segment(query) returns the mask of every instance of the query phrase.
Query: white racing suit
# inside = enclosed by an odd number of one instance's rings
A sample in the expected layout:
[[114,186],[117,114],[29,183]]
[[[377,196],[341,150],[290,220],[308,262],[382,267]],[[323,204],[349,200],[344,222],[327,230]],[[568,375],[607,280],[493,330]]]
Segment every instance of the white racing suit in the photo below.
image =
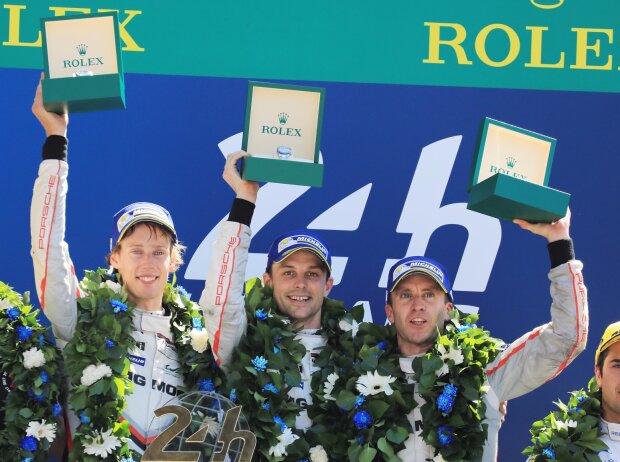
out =
[[598,454],[601,459],[601,462],[620,462],[620,423],[610,423],[601,418],[599,421],[599,425],[600,439],[610,448],[606,451],[603,451]]
[[[526,333],[500,353],[493,362],[489,363],[486,370],[487,384],[490,388],[483,398],[487,407],[485,421],[488,425],[488,437],[482,458],[482,462],[495,462],[497,458],[498,434],[501,424],[501,415],[498,409],[501,402],[519,397],[531,391],[557,376],[585,348],[587,337],[588,317],[586,292],[581,273],[582,263],[575,259],[554,268],[550,272],[552,302],[551,309],[551,322]],[[397,454],[404,461],[426,462],[433,461],[434,450],[422,440],[422,419],[420,409],[424,401],[416,391],[415,398],[418,405],[408,416],[414,431],[405,442],[406,448]],[[412,358],[401,358],[401,370],[410,374]]]
[[[234,348],[238,345],[247,325],[243,290],[248,250],[251,238],[249,226],[232,221],[225,221],[221,226],[215,245],[205,287],[205,296],[201,301],[205,311],[206,326],[214,345],[218,347],[218,354],[222,364],[226,365],[232,361]],[[317,370],[312,363],[327,340],[316,333],[316,329],[301,330],[296,337],[307,351],[300,365],[301,371],[301,386],[290,390],[288,397],[303,408],[312,403],[311,394],[311,374]],[[312,423],[304,409],[296,418],[296,429],[307,430]],[[228,337],[224,342],[219,325],[236,323],[239,327],[234,336]]]
[[[63,348],[74,334],[77,320],[77,300],[80,296],[80,290],[65,238],[65,209],[66,205],[68,165],[64,160],[48,159],[41,163],[34,187],[31,214],[32,255],[38,296],[45,314],[50,321],[59,346]],[[122,417],[130,423],[131,437],[130,447],[141,454],[152,435],[147,433],[156,409],[160,408],[180,392],[179,386],[184,386],[170,325],[170,313],[154,314],[136,308],[133,320],[135,328],[133,335],[137,347],[129,352],[128,358],[132,362],[129,377],[134,383],[134,392],[127,397],[127,405]],[[79,421],[73,413],[69,411],[69,445]],[[221,324],[220,335],[225,336],[229,329],[237,327]],[[217,348],[213,346],[213,351],[217,357]],[[156,421],[161,426],[161,418]]]

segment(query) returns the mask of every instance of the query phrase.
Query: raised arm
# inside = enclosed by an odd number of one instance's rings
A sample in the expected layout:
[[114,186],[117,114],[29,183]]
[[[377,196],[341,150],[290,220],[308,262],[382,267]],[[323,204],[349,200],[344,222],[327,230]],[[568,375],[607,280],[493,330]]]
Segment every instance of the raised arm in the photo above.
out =
[[220,363],[225,365],[231,361],[234,349],[245,332],[247,322],[245,312],[243,290],[248,254],[248,250],[251,238],[250,224],[259,187],[258,183],[242,180],[236,167],[237,161],[247,153],[239,151],[228,156],[222,176],[236,194],[228,220],[220,225],[219,233],[214,245],[204,290],[199,303],[204,310],[207,329],[209,333],[213,350]]
[[560,374],[586,346],[588,326],[588,315],[587,294],[582,275],[582,263],[575,259],[572,243],[569,233],[570,210],[565,218],[555,223],[549,224],[533,224],[518,220],[514,221],[521,227],[546,238],[552,267],[549,276],[551,283],[550,289],[552,298],[550,322],[529,332],[511,344],[487,369],[487,375],[493,391],[500,401],[520,396],[536,388]]
[[41,84],[39,83],[32,107],[32,111],[43,127],[47,136],[43,149],[43,157],[34,186],[31,208],[31,253],[33,261],[37,293],[44,312],[52,324],[53,329],[61,347],[71,338],[74,332],[77,317],[76,302],[78,295],[78,284],[65,239],[65,217],[68,167],[67,162],[67,134],[68,116],[47,112],[43,106]]

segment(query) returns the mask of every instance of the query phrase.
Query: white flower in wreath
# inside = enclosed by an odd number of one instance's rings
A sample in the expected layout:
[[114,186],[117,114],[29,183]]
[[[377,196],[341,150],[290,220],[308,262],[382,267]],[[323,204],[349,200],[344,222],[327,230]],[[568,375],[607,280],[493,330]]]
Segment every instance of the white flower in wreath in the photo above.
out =
[[354,319],[349,322],[349,321],[345,319],[341,319],[339,323],[339,328],[346,332],[352,331],[352,335],[353,339],[357,334],[359,329],[359,325]]
[[569,428],[574,428],[577,426],[577,422],[572,420],[564,421],[558,421],[560,420],[556,421],[557,429],[560,430],[564,430],[568,431]]
[[311,462],[328,462],[329,460],[328,456],[322,445],[317,445],[309,450],[309,453]]
[[53,442],[56,436],[56,424],[46,424],[45,418],[41,422],[35,421],[30,421],[26,430],[26,436],[32,436],[38,440],[47,439],[51,443]]
[[385,376],[380,375],[376,370],[372,373],[368,371],[366,374],[359,377],[356,383],[357,390],[364,396],[373,395],[383,392],[388,396],[393,395],[393,390],[389,384],[394,382],[397,379],[391,375]]
[[281,457],[287,455],[286,447],[292,443],[300,437],[292,433],[292,431],[290,428],[286,428],[282,434],[278,436],[278,442],[275,446],[271,446],[269,450],[269,456],[273,455],[275,457]]
[[106,287],[112,290],[115,294],[119,294],[121,291],[121,286],[120,284],[110,280],[105,280],[107,281],[100,283],[100,288],[102,288]]
[[433,462],[446,462],[441,453],[439,453],[433,458]]
[[324,399],[329,400],[334,400],[337,398],[334,398],[331,394],[334,388],[336,382],[339,378],[338,374],[334,372],[329,374],[326,381],[323,386],[324,390]]
[[9,300],[5,298],[6,299],[0,299],[0,310],[4,311],[5,310],[6,310],[13,306]]
[[89,386],[93,384],[102,378],[112,376],[112,371],[108,365],[104,364],[99,364],[97,365],[89,365],[84,369],[80,380],[82,385]]
[[84,445],[84,454],[93,455],[101,458],[105,458],[113,453],[115,449],[121,446],[121,441],[116,436],[112,435],[112,429],[107,430],[107,431],[100,433],[96,431],[94,435],[91,436],[91,442]]
[[204,352],[207,348],[209,344],[209,338],[206,329],[195,329],[195,328],[190,331],[191,343],[192,348],[197,352],[200,353]]
[[42,351],[36,347],[33,347],[23,353],[23,364],[26,369],[30,369],[43,366],[46,362],[44,355]]
[[452,348],[451,346],[445,347],[441,344],[438,345],[438,350],[443,363],[442,367],[436,371],[436,376],[439,377],[449,373],[449,369],[448,360],[452,360],[454,363],[454,365],[459,365],[463,363],[464,357],[460,349],[456,348]]

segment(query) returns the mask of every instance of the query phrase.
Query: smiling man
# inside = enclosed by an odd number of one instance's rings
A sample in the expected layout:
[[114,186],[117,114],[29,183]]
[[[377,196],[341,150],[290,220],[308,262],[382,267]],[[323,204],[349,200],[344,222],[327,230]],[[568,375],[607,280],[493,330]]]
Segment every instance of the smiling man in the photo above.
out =
[[[114,215],[110,243],[110,254],[106,258],[112,269],[98,288],[108,288],[119,297],[98,301],[90,313],[103,321],[90,333],[99,338],[105,328],[106,339],[91,339],[99,349],[83,372],[82,379],[72,383],[74,397],[84,386],[99,390],[107,388],[97,381],[114,376],[113,388],[119,391],[103,406],[118,403],[102,413],[121,412],[118,419],[128,423],[130,435],[129,449],[138,453],[143,453],[150,436],[147,431],[154,416],[154,412],[183,391],[196,386],[200,379],[216,376],[219,372],[210,353],[204,321],[194,304],[184,302],[178,294],[183,294],[182,289],[166,288],[169,276],[181,266],[184,247],[179,242],[171,214],[161,206],[146,202],[129,204]],[[45,314],[51,323],[58,343],[64,354],[86,354],[90,340],[79,299],[93,295],[78,283],[65,239],[66,205],[68,186],[67,136],[68,116],[47,112],[42,103],[40,83],[31,109],[48,135],[43,147],[43,157],[34,187],[31,210],[32,255],[38,296]],[[132,460],[123,445],[122,438],[104,432],[102,420],[95,418],[100,401],[93,390],[79,415],[69,412],[69,441],[73,440],[73,449],[84,446],[72,458],[83,460],[85,454],[114,454],[114,460]],[[129,308],[119,301],[124,292],[132,308],[132,315],[121,328],[115,330],[112,312],[120,315]],[[117,343],[110,338],[133,323],[126,351],[116,351]],[[228,330],[237,328],[224,323],[220,328],[225,338]],[[130,380],[134,387],[120,388]],[[203,381],[208,390],[214,382]],[[129,371],[124,369],[125,360],[129,360]],[[104,372],[87,374],[87,370]],[[114,426],[116,433],[116,422],[106,423]],[[188,333],[187,339],[180,332]]]
[[[501,425],[500,403],[524,395],[555,377],[586,347],[588,319],[586,291],[581,273],[582,263],[575,260],[572,242],[569,235],[570,214],[554,224],[533,224],[520,220],[514,220],[518,225],[547,239],[552,268],[550,272],[552,302],[550,322],[527,333],[512,343],[485,367],[488,389],[484,396],[486,412],[484,423],[488,425],[488,436],[483,451],[482,462],[492,462],[497,460],[498,433]],[[388,278],[386,312],[388,320],[395,326],[397,343],[402,357],[400,362],[401,368],[413,380],[412,359],[428,352],[434,346],[438,332],[443,332],[451,310],[455,309],[451,281],[444,267],[438,262],[426,257],[409,257],[396,262],[390,270]],[[415,399],[418,404],[408,416],[414,431],[405,442],[406,448],[398,454],[403,461],[434,461],[436,449],[427,444],[422,437],[424,422],[421,410],[424,400],[420,395],[416,384]]]

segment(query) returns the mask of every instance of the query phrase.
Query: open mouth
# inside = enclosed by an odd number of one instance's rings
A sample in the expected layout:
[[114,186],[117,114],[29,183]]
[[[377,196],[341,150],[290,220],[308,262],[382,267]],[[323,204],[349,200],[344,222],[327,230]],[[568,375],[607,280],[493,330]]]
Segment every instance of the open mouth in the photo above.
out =
[[154,281],[158,278],[155,276],[140,276],[136,279],[138,279],[142,282],[149,283]]
[[417,326],[421,326],[425,324],[426,324],[427,321],[425,319],[419,318],[414,318],[410,320],[409,323],[414,325]]
[[298,302],[306,302],[310,300],[310,297],[306,296],[289,296],[288,298],[291,300]]

